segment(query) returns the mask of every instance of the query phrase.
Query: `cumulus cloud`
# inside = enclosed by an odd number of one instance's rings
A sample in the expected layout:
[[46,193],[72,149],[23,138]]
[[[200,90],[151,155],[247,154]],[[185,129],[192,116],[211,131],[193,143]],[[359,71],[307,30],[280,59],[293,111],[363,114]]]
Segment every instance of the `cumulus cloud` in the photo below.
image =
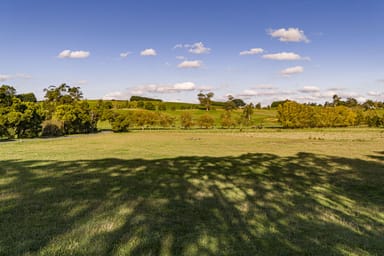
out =
[[282,53],[266,54],[262,56],[264,59],[279,60],[298,60],[307,59],[309,58],[304,58],[297,54],[292,52],[280,52]]
[[274,30],[270,29],[269,31],[268,29],[268,34],[273,37],[279,39],[279,41],[284,42],[304,42],[308,43],[309,41],[307,37],[305,36],[304,31],[297,28],[289,28],[287,29],[283,28],[279,28],[281,29]]
[[0,82],[3,82],[8,80],[12,77],[10,75],[6,75],[0,74]]
[[110,92],[102,98],[108,100],[114,99],[118,100],[119,99],[123,100],[124,99],[129,99],[133,95],[159,94],[175,94],[184,92],[203,91],[210,90],[213,88],[206,86],[197,86],[192,82],[182,82],[168,85],[156,84],[150,84],[134,87],[127,90],[123,92],[119,91]]
[[90,52],[89,51],[85,51],[79,50],[81,51],[74,51],[70,50],[66,49],[68,50],[63,50],[63,51],[59,53],[58,58],[70,58],[77,59],[86,58],[90,56]]
[[305,86],[301,89],[299,89],[299,92],[304,93],[316,93],[320,92],[320,89],[318,87],[314,86]]
[[103,98],[103,100],[111,100],[115,99],[117,100],[128,99],[129,97],[129,95],[125,93],[118,91],[114,91],[116,92],[111,92],[106,94]]
[[129,57],[128,56],[132,53],[130,52],[122,52],[121,54],[120,52],[120,57],[123,58]]
[[147,49],[146,49],[142,51],[141,51],[140,55],[143,56],[156,56],[157,54],[157,53],[154,49],[150,48],[149,48]]
[[298,74],[304,72],[304,68],[301,66],[293,66],[295,67],[290,67],[285,69],[281,71],[281,74],[285,76],[289,76],[294,74]]
[[202,63],[201,61],[197,60],[190,61],[186,60],[182,62],[177,66],[180,68],[197,68],[201,67]]
[[185,91],[192,91],[196,90],[196,85],[192,82],[184,82],[180,83],[176,83],[172,85],[165,85],[153,84],[145,85],[133,88],[131,91],[132,94],[135,94],[142,95],[146,93],[177,93]]
[[207,47],[201,42],[197,42],[193,44],[176,44],[174,47],[174,49],[183,48],[188,49],[189,52],[195,54],[206,54],[210,53],[211,49]]
[[262,53],[265,51],[261,48],[251,48],[251,49],[243,51],[240,52],[240,55],[253,55]]
[[205,45],[201,42],[196,42],[198,43],[195,43],[189,47],[189,52],[196,54],[200,54],[209,53],[211,49],[204,46]]

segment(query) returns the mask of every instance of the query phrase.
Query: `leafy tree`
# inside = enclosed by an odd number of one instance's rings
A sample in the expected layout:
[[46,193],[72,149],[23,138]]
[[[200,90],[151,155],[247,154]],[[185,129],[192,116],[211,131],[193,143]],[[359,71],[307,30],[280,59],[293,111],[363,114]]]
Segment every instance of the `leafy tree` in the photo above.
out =
[[80,87],[70,87],[64,83],[59,86],[48,86],[50,87],[44,89],[45,94],[44,98],[49,102],[53,102],[61,104],[69,104],[73,102],[78,101],[82,99],[83,95],[80,89]]
[[190,112],[183,112],[180,117],[180,119],[181,127],[185,129],[191,128],[193,124],[193,120],[192,115]]
[[158,121],[161,127],[165,127],[163,128],[169,127],[174,125],[175,119],[175,118],[167,114],[163,113],[158,113]]
[[221,126],[224,128],[230,128],[235,126],[236,124],[235,120],[232,117],[232,115],[230,111],[225,111],[221,116]]
[[366,122],[369,127],[380,127],[384,125],[384,116],[382,117],[376,112],[378,111],[373,110],[369,110],[368,112],[367,110],[365,117],[366,115]]
[[26,102],[37,102],[37,99],[34,93],[26,93],[22,94],[19,94],[15,96],[21,100],[21,101]]
[[253,112],[254,107],[252,103],[251,103],[247,105],[246,105],[243,110],[243,115],[244,119],[248,119],[246,120],[251,121],[251,119]]
[[214,120],[210,115],[206,114],[205,114],[201,116],[200,116],[198,120],[198,123],[201,128],[212,128],[214,125]]
[[63,104],[58,106],[55,111],[53,117],[54,120],[57,120],[62,122],[65,134],[84,133],[88,133],[96,131],[97,129],[96,127],[98,119],[97,115],[92,110],[89,105],[87,101],[82,101],[72,104]]
[[145,97],[139,96],[131,96],[130,101],[155,101],[162,102],[162,100],[161,99],[157,99]]
[[339,97],[336,93],[335,96],[334,94],[332,98],[333,100],[332,105],[335,106],[343,105],[342,104],[341,97]]
[[290,100],[284,100],[282,101],[276,101],[272,102],[270,108],[277,108],[278,106],[283,104],[287,102],[288,101]]
[[14,87],[7,85],[2,85],[0,88],[0,107],[7,107],[12,105],[13,99],[14,98],[16,94],[16,90]]
[[224,108],[225,110],[230,111],[237,108],[237,107],[234,101],[234,98],[231,94],[230,96],[229,94],[228,99],[225,103]]
[[145,102],[144,108],[147,110],[156,110],[156,108],[154,104],[150,101],[146,101],[148,102]]
[[355,98],[349,97],[348,97],[345,102],[345,106],[350,107],[355,107],[359,105],[357,100]]
[[56,137],[64,135],[64,130],[62,122],[55,120],[45,120],[42,124],[42,136],[45,137]]
[[233,99],[233,102],[237,108],[240,107],[242,107],[246,105],[246,103],[241,99]]
[[203,105],[207,111],[209,111],[211,107],[212,101],[212,97],[213,99],[214,93],[212,92],[208,92],[210,93],[205,94],[201,92],[198,95],[198,99],[201,105]]
[[127,132],[132,122],[131,114],[128,112],[124,112],[120,113],[115,113],[112,115],[111,115],[109,120],[112,127],[112,130],[115,132]]
[[158,110],[161,111],[166,111],[167,109],[167,105],[165,103],[162,103],[158,104]]

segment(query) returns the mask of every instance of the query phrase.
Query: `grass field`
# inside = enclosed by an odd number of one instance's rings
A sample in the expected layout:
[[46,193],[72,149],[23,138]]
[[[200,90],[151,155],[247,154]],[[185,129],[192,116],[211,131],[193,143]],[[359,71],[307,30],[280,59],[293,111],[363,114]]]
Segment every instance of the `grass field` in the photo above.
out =
[[20,140],[0,143],[0,255],[384,255],[384,129],[345,129],[275,130],[263,129],[250,133],[211,131],[138,131],[122,134],[105,133],[48,139]]

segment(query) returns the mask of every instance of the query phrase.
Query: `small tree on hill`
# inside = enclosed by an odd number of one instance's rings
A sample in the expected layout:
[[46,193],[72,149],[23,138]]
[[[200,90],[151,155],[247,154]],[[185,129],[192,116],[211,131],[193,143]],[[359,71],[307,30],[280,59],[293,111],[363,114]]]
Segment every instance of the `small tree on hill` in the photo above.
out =
[[207,109],[205,110],[209,111],[212,103],[212,101],[211,99],[213,98],[214,94],[213,92],[208,92],[210,93],[205,94],[201,92],[198,95],[198,100],[199,100],[201,105],[202,105]]

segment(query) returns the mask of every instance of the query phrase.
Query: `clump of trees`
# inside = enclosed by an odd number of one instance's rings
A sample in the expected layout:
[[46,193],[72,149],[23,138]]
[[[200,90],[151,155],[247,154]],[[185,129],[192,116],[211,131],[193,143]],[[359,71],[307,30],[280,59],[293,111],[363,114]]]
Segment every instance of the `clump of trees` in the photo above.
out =
[[332,106],[321,106],[302,104],[292,101],[286,101],[283,103],[278,105],[278,119],[282,126],[286,128],[301,128],[324,127],[337,127],[356,126],[365,123],[369,126],[373,126],[378,127],[383,126],[384,117],[379,115],[376,111],[363,112],[360,108],[351,108],[344,105],[336,104]]
[[159,127],[166,128],[174,126],[175,122],[175,118],[165,113],[151,111],[145,110],[139,110],[135,111],[117,111],[112,113],[109,117],[109,121],[111,125],[114,132],[126,132],[131,127],[137,127],[143,129],[155,127]]
[[7,85],[2,85],[0,88],[0,137],[16,138],[31,137],[37,137],[41,131],[41,124],[45,117],[45,113],[42,107],[34,102],[29,101],[37,98],[28,94],[31,97],[24,97],[24,95],[17,95],[14,87]]
[[[66,134],[89,133],[97,131],[97,123],[103,113],[98,106],[91,108],[89,104],[86,100],[82,100],[83,94],[79,87],[70,87],[64,83],[59,86],[49,86],[48,88],[44,89],[45,93],[43,104],[47,112],[46,114],[47,120],[52,121],[48,123],[51,126],[58,122],[62,123],[57,129],[61,130],[61,134]],[[44,127],[43,127],[45,135],[54,136],[57,134],[49,134],[48,130]]]

